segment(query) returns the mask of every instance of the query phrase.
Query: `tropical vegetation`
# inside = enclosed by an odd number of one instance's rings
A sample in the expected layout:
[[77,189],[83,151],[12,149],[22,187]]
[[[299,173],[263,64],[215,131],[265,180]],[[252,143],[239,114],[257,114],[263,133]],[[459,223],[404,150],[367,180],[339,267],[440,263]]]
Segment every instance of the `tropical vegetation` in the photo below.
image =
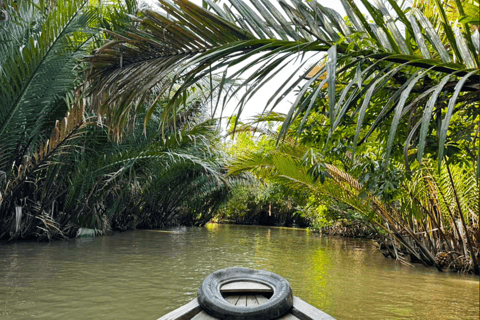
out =
[[[74,0],[66,5],[53,3],[9,2],[0,26],[9,32],[2,32],[0,143],[0,184],[1,238],[19,238],[22,223],[29,226],[27,231],[47,229],[47,215],[57,229],[66,230],[67,222],[75,221],[75,227],[98,228],[78,217],[108,222],[133,219],[133,226],[161,227],[171,222],[202,224],[219,212],[218,217],[243,217],[234,205],[253,198],[254,216],[288,199],[286,207],[278,206],[278,213],[307,217],[312,225],[327,225],[338,219],[357,222],[377,235],[381,252],[405,263],[416,261],[438,268],[479,272],[480,151],[480,66],[479,3],[475,0],[419,0],[400,4],[393,0],[360,1],[367,11],[362,12],[354,0],[341,0],[346,17],[316,1],[229,0],[224,2],[204,0],[202,8],[186,0],[158,1],[155,8],[136,9],[135,3],[127,1],[126,9],[94,9]],[[254,134],[265,143],[246,152],[227,156],[218,142],[217,122],[211,119],[235,96],[239,96],[233,131],[243,131],[239,120],[249,101],[288,64],[297,63],[296,71],[286,76],[263,109],[263,121],[278,122],[265,136]],[[271,112],[292,91],[297,97],[286,115]],[[69,219],[52,218],[74,199],[78,202]],[[233,195],[230,205],[217,210],[230,189]],[[198,201],[184,201],[186,195],[199,196]],[[176,190],[178,180],[187,184]],[[180,219],[187,212],[188,220]]]
[[[214,122],[204,115],[204,93],[208,91],[199,87],[186,93],[182,110],[167,119],[163,117],[167,97],[146,97],[145,105],[137,109],[134,119],[130,122],[121,143],[113,141],[104,120],[94,112],[83,75],[86,69],[85,58],[105,39],[99,28],[121,28],[128,14],[136,13],[136,4],[130,1],[127,7],[115,6],[111,7],[91,6],[85,1],[37,2],[7,2],[4,13],[9,18],[1,23],[1,60],[0,163],[0,239],[10,240],[28,238],[51,240],[92,233],[103,234],[113,230],[124,230],[144,227],[157,228],[179,224],[189,225],[206,223],[227,194],[227,180],[221,171],[224,165],[224,157],[221,149],[217,148],[219,136]],[[147,113],[147,103],[155,103],[155,112],[147,114],[150,119],[148,126],[143,126]],[[163,131],[159,131],[159,119],[169,122]],[[110,25],[113,18],[116,22],[115,26]]]
[[[310,157],[293,152],[293,160],[284,153],[267,166],[293,168],[296,161],[306,161],[303,180],[297,176],[302,170],[292,172],[288,184],[312,184],[319,180],[324,194],[355,209],[386,238],[382,245],[392,250],[391,256],[402,259],[398,252],[405,251],[415,259],[441,269],[439,252],[457,252],[445,260],[452,265],[461,255],[478,273],[478,124],[479,78],[478,1],[417,1],[410,5],[399,6],[396,1],[361,1],[368,11],[368,17],[362,13],[354,1],[342,0],[347,18],[315,1],[279,1],[279,7],[266,0],[245,2],[232,0],[222,6],[212,1],[204,1],[207,11],[187,1],[159,2],[160,11],[144,10],[127,32],[112,34],[114,41],[92,58],[93,69],[91,76],[96,85],[99,110],[110,116],[113,125],[121,129],[122,117],[115,117],[112,112],[126,114],[135,109],[148,85],[163,82],[166,89],[178,81],[182,83],[169,102],[169,111],[174,113],[184,90],[217,72],[223,79],[212,89],[220,91],[215,103],[221,104],[244,87],[246,91],[238,105],[239,117],[250,98],[282,68],[300,57],[304,57],[298,69],[304,71],[290,75],[273,95],[265,109],[275,107],[289,92],[298,88],[297,99],[284,119],[277,140],[279,144],[299,145]],[[466,188],[475,202],[461,201],[458,182],[453,180],[452,167],[467,176],[476,170],[476,180]],[[411,192],[415,179],[450,182],[449,192],[444,191],[441,183],[427,184],[431,195],[439,195],[429,202]],[[230,93],[224,93],[223,85],[246,74],[245,82]],[[345,193],[327,193],[327,184],[344,183]],[[122,87],[126,93],[101,96],[105,88],[116,92]],[[252,158],[259,167],[270,157]],[[451,233],[461,251],[455,249],[446,233]],[[424,182],[417,182],[415,187],[426,188]],[[290,176],[286,173],[279,176],[282,181]],[[409,201],[402,200],[406,189]]]

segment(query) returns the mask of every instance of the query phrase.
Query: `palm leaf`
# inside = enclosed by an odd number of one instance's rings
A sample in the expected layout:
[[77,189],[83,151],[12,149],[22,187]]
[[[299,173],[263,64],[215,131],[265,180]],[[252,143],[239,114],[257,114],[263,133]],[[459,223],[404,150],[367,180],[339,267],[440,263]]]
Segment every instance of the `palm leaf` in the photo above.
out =
[[439,133],[439,152],[438,150],[439,156],[438,155],[439,162],[439,169],[443,160],[443,157],[445,146],[447,131],[454,109],[456,105],[458,96],[468,78],[475,74],[479,74],[479,70],[475,70],[470,72],[461,79],[456,85],[454,89],[454,92],[452,96],[449,101],[447,111],[445,117],[442,121],[441,127]]
[[[333,132],[340,124],[344,115],[350,112],[358,115],[354,146],[358,143],[363,126],[363,120],[376,93],[384,89],[393,81],[394,94],[362,142],[388,118],[406,86],[400,79],[418,76],[417,72],[426,70],[429,77],[439,78],[433,72],[440,72],[440,79],[451,74],[452,80],[444,86],[449,89],[469,73],[464,85],[467,91],[478,89],[479,76],[468,69],[476,64],[476,53],[471,51],[475,44],[459,30],[453,29],[445,18],[431,21],[416,7],[402,9],[397,5],[392,5],[395,13],[391,13],[380,0],[375,7],[366,1],[362,1],[376,23],[369,24],[353,0],[341,0],[352,25],[348,27],[340,21],[338,14],[314,1],[307,4],[300,1],[280,1],[282,13],[267,0],[252,0],[253,8],[242,1],[232,0],[232,8],[225,6],[223,10],[212,4],[213,12],[209,12],[185,0],[177,0],[172,3],[160,0],[160,7],[167,15],[144,10],[136,20],[138,24],[126,32],[111,34],[115,41],[100,49],[92,59],[92,89],[99,112],[105,115],[111,126],[121,128],[146,94],[157,84],[181,81],[182,85],[172,93],[167,113],[174,113],[183,92],[206,76],[237,66],[235,77],[255,69],[241,86],[251,85],[239,102],[237,114],[241,114],[252,96],[271,80],[283,65],[280,59],[298,57],[305,63],[310,59],[305,53],[327,52],[337,38],[335,60],[332,50],[330,59],[337,64],[335,76],[330,64],[328,94],[330,103],[328,109]],[[290,74],[284,88],[279,88],[269,100],[268,105],[275,107],[284,96],[301,84],[297,98],[282,127],[283,136],[295,118],[302,115],[305,124],[305,113],[313,109],[312,101],[323,92],[315,86],[320,82],[295,80],[295,74]],[[405,108],[398,107],[391,133],[396,133],[396,127],[406,113],[416,110],[420,102],[433,94],[440,80],[436,80],[421,92],[411,89],[402,103],[413,101]],[[374,80],[363,78],[364,87],[359,90],[353,86],[351,74],[355,72],[359,60],[366,66],[378,65],[381,70],[391,63],[396,71],[380,75]],[[261,67],[254,63],[241,64],[246,58],[253,58],[257,53]],[[394,20],[395,14],[405,27],[407,40]],[[443,42],[437,31],[442,22],[447,42]],[[463,102],[465,90],[458,92],[459,102]],[[361,108],[350,111],[357,101],[361,101]],[[391,149],[393,135],[387,140],[387,150]],[[313,95],[302,96],[313,85]],[[420,49],[421,58],[412,52],[416,47]],[[349,82],[339,90],[340,82],[345,80]],[[360,45],[363,40],[369,43],[367,48]],[[231,77],[226,76],[221,79],[232,81]],[[223,101],[230,101],[225,95]],[[407,17],[408,9],[412,13]]]
[[429,125],[432,114],[433,109],[436,103],[437,98],[442,91],[445,85],[450,79],[451,75],[446,75],[436,87],[434,92],[430,97],[425,107],[424,112],[422,119],[422,124],[420,129],[419,144],[418,142],[417,160],[421,163],[422,159]]
[[[413,78],[409,79],[405,84],[406,88],[400,90],[397,92],[401,92],[400,96],[400,100],[395,108],[395,113],[392,122],[387,144],[385,160],[386,167],[390,158],[390,154],[392,149],[396,131],[402,114],[405,103],[411,91],[417,82],[425,75],[426,71],[423,72],[418,72],[419,74]],[[377,121],[371,126],[373,127],[376,125]],[[380,117],[383,115],[381,114],[378,116]],[[371,129],[369,133],[373,131]]]
[[0,168],[5,169],[11,167],[13,162],[20,159],[48,137],[56,120],[61,119],[69,107],[59,99],[74,89],[77,73],[75,69],[81,60],[87,54],[89,34],[93,31],[87,27],[94,17],[94,11],[82,9],[85,5],[85,1],[68,1],[60,3],[51,10],[41,23],[41,27],[32,34],[28,28],[21,27],[29,24],[43,15],[33,3],[23,2],[18,8],[18,12],[8,12],[14,21],[0,25],[2,37],[7,37],[6,42],[2,41],[2,51],[7,52],[2,57],[0,72],[0,102],[3,106],[0,110],[0,135],[3,152],[0,156]]

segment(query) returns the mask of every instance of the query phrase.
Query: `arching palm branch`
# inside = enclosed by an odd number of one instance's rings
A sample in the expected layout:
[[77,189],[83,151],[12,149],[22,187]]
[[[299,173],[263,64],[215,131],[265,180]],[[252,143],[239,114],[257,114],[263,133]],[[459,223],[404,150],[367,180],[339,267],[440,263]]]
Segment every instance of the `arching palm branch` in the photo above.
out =
[[[120,26],[127,14],[132,12],[134,0],[126,0],[126,7],[88,8],[88,1],[57,1],[47,7],[34,1],[7,2],[6,9],[8,20],[0,20],[0,239],[14,240],[20,238],[33,237],[50,240],[61,236],[73,236],[78,226],[107,231],[110,217],[120,217],[126,211],[133,212],[144,225],[159,226],[171,223],[181,213],[185,213],[183,222],[203,223],[227,194],[228,185],[222,174],[223,156],[215,146],[218,137],[213,120],[206,121],[202,114],[205,97],[193,90],[184,93],[182,103],[175,114],[162,112],[163,101],[146,97],[159,108],[150,110],[147,114],[151,120],[146,128],[142,128],[145,110],[143,105],[124,143],[119,145],[109,140],[105,126],[89,113],[90,100],[83,95],[81,72],[85,56],[89,53],[100,23],[97,13],[102,12],[102,25],[111,31]],[[163,135],[158,132],[159,118],[165,122]]]
[[[79,65],[88,53],[88,45],[95,31],[89,27],[96,17],[95,12],[89,8],[86,1],[71,0],[54,3],[30,1],[5,1],[2,5],[2,14],[6,18],[0,21],[0,177],[0,219],[2,223],[0,238],[6,237],[17,238],[21,235],[22,208],[31,194],[43,196],[53,190],[51,182],[47,177],[54,178],[57,170],[52,168],[47,175],[46,166],[53,163],[53,157],[60,156],[72,139],[84,125],[85,104],[79,95],[80,90],[74,92],[74,88],[78,86]],[[46,179],[43,190],[32,191],[41,179]],[[36,220],[40,216],[23,214],[23,220]],[[35,206],[41,207],[40,202],[35,202]]]
[[88,44],[92,31],[88,28],[94,17],[93,11],[88,10],[86,1],[63,1],[53,5],[46,11],[35,3],[28,1],[21,1],[16,7],[10,6],[16,4],[6,1],[8,20],[0,22],[0,169],[10,176],[12,169],[18,168],[27,156],[31,156],[41,144],[48,140],[57,120],[61,120],[68,111],[67,95],[75,89],[78,72],[75,68],[87,54]]
[[[309,79],[291,74],[272,96],[268,104],[272,108],[297,86],[302,87],[284,123],[282,134],[286,131],[294,119],[300,117],[305,121],[320,99],[324,100],[331,133],[345,125],[346,117],[352,118],[357,131],[351,141],[354,148],[368,138],[373,131],[382,126],[391,128],[385,130],[386,159],[390,156],[400,125],[409,127],[401,130],[407,156],[411,144],[416,145],[418,161],[422,159],[428,135],[437,135],[437,154],[441,162],[447,141],[456,139],[448,129],[453,118],[465,117],[464,126],[469,140],[478,126],[479,50],[478,20],[472,12],[478,12],[478,3],[473,1],[459,1],[435,0],[435,12],[440,18],[436,19],[423,13],[420,6],[404,10],[393,0],[387,0],[390,9],[381,1],[362,1],[371,17],[367,20],[352,0],[341,0],[349,18],[345,20],[338,13],[316,1],[279,1],[282,12],[268,0],[231,1],[222,8],[213,1],[205,0],[212,10],[207,11],[185,0],[168,1],[160,0],[161,13],[145,9],[128,31],[111,35],[113,40],[100,49],[91,60],[93,90],[100,112],[105,113],[112,123],[116,123],[141,101],[144,93],[155,85],[162,84],[166,90],[173,81],[181,81],[183,87],[175,93],[175,98],[181,97],[182,91],[213,72],[230,67],[240,67],[232,74],[223,73],[224,82],[240,76],[248,70],[254,70],[243,83],[249,87],[239,104],[239,115],[248,100],[283,67],[308,53],[312,54],[301,63],[297,71],[320,60],[325,51],[328,55],[324,67]],[[459,23],[449,21],[450,12],[444,10],[446,2],[455,9]],[[172,113],[176,102],[174,98],[171,103]],[[253,56],[254,62],[243,62]]]

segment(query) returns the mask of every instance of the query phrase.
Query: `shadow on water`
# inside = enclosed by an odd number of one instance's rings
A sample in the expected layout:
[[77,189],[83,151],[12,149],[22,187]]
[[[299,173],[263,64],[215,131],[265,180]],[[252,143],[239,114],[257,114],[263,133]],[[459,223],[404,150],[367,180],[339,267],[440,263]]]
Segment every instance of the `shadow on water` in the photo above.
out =
[[383,257],[369,241],[340,238],[319,237],[304,230],[247,226],[209,225],[204,228],[183,228],[119,233],[106,237],[74,239],[70,241],[49,243],[17,243],[0,245],[0,320],[25,319],[88,319],[97,317],[103,319],[155,319],[193,299],[202,280],[212,271],[231,266],[243,266],[267,270],[280,274],[291,282],[294,294],[339,319],[479,319],[479,278],[474,276],[440,273],[433,269],[417,265],[413,268],[403,266]]

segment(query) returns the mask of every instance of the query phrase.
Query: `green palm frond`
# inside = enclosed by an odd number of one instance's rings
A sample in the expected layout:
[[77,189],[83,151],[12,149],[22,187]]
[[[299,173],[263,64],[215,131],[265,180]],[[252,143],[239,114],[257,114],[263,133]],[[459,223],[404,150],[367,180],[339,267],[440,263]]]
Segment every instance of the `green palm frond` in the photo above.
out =
[[282,144],[276,149],[266,152],[262,150],[255,152],[246,153],[242,156],[237,158],[234,162],[228,165],[229,175],[235,175],[242,174],[247,172],[252,173],[256,176],[278,184],[294,192],[302,192],[306,194],[312,194],[317,197],[326,198],[329,202],[336,201],[345,204],[354,209],[366,220],[376,221],[378,219],[387,219],[383,213],[385,210],[382,204],[374,196],[360,197],[360,194],[363,190],[363,186],[353,177],[334,166],[329,164],[322,164],[328,178],[321,182],[314,178],[310,172],[311,163],[306,163],[306,157],[313,161],[312,151],[304,147],[292,144]]
[[[164,83],[167,91],[171,82],[181,80],[182,86],[176,90],[168,110],[173,113],[177,102],[187,88],[213,73],[236,67],[236,72],[222,78],[224,82],[245,75],[247,71],[254,70],[234,92],[247,88],[239,102],[238,115],[242,113],[248,101],[286,65],[297,59],[304,59],[296,72],[290,75],[269,100],[268,107],[273,108],[290,92],[300,86],[298,97],[284,121],[283,135],[296,118],[303,117],[303,124],[314,109],[317,98],[327,95],[331,133],[343,126],[346,115],[359,119],[354,146],[363,143],[373,131],[389,122],[390,114],[395,114],[386,146],[387,154],[391,153],[394,139],[399,135],[398,127],[407,121],[402,119],[424,112],[420,137],[417,132],[418,127],[409,127],[411,138],[405,144],[407,149],[412,141],[422,146],[425,142],[427,132],[433,132],[431,113],[449,110],[443,121],[437,152],[443,154],[449,136],[450,114],[475,111],[478,107],[478,91],[480,87],[478,31],[471,32],[471,20],[465,19],[458,25],[449,20],[448,13],[443,12],[441,0],[436,1],[437,19],[417,8],[400,8],[394,0],[389,1],[391,11],[380,1],[362,1],[374,23],[368,22],[353,0],[341,0],[348,16],[347,23],[337,12],[314,1],[279,1],[280,9],[268,0],[252,0],[248,2],[230,0],[231,6],[221,6],[212,1],[207,1],[212,11],[207,11],[184,0],[177,0],[172,2],[160,1],[161,13],[144,10],[128,32],[111,35],[114,40],[107,44],[91,59],[92,67],[91,77],[99,112],[106,114],[113,125],[121,125],[121,119],[141,101],[146,92],[159,83]],[[328,51],[327,67],[309,79],[304,80],[310,69],[302,74],[301,69],[313,62],[321,62],[323,54]],[[450,93],[447,108],[439,100],[440,88]],[[381,108],[380,112],[371,110],[386,94],[390,97]],[[461,17],[466,18],[462,2],[455,1]],[[478,3],[466,1],[478,9]],[[312,87],[314,94],[304,95]],[[423,150],[417,156],[421,162]],[[242,62],[251,57],[253,62]],[[325,74],[325,81],[318,81]],[[362,121],[367,115],[369,121]]]
[[94,12],[86,8],[86,1],[60,1],[45,14],[34,2],[22,1],[15,10],[11,6],[7,9],[10,20],[0,24],[0,63],[0,125],[0,169],[9,172],[13,165],[20,165],[25,155],[30,155],[39,144],[47,140],[56,121],[63,118],[69,107],[62,98],[74,89],[78,72],[76,68],[87,53],[91,30],[87,27],[95,17]]
[[49,138],[41,144],[33,151],[31,156],[24,156],[23,163],[18,166],[17,170],[11,178],[11,180],[4,192],[6,195],[15,194],[15,190],[18,188],[30,178],[50,165],[55,163],[54,158],[58,158],[75,150],[75,143],[84,133],[83,129],[90,123],[84,121],[85,111],[84,101],[79,98],[64,118],[59,121],[57,120]]
[[[91,60],[92,71],[89,76],[93,88],[94,106],[98,107],[99,112],[106,115],[112,126],[120,126],[125,120],[130,110],[135,109],[142,101],[143,95],[150,94],[151,89],[156,85],[156,90],[162,94],[170,88],[175,79],[172,75],[176,73],[182,75],[186,73],[184,63],[193,58],[199,53],[204,52],[213,47],[217,47],[243,40],[253,39],[253,36],[232,24],[204,10],[198,10],[196,6],[187,1],[177,2],[178,6],[171,5],[166,1],[161,1],[160,5],[165,10],[165,14],[145,9],[136,21],[139,27],[134,26],[118,32],[107,32],[114,39],[98,50]],[[212,22],[208,27],[201,24],[207,20]]]
[[474,221],[476,213],[480,210],[478,201],[479,187],[476,181],[474,173],[474,168],[470,166],[455,166],[450,168],[452,172],[453,185],[448,176],[447,168],[442,168],[436,180],[436,185],[442,195],[440,203],[443,212],[448,212],[447,205],[451,211],[457,214],[463,212],[466,221]]
[[68,174],[71,181],[68,185],[65,208],[76,215],[89,227],[96,211],[90,208],[111,203],[114,217],[120,219],[124,213],[128,216],[128,210],[133,210],[137,218],[135,223],[139,227],[159,227],[179,223],[189,224],[197,221],[197,214],[204,213],[197,223],[205,223],[204,218],[213,214],[213,209],[225,200],[229,189],[229,182],[224,176],[224,155],[215,147],[215,125],[210,120],[194,124],[190,121],[175,135],[171,132],[167,132],[164,139],[158,129],[159,116],[152,117],[144,134],[142,126],[144,114],[137,118],[134,132],[126,136],[122,143],[113,142],[107,138],[107,129],[93,126],[89,129],[92,133],[85,154],[75,154],[71,156],[74,166]]
[[471,163],[467,164],[447,165],[442,167],[440,171],[436,170],[433,160],[427,159],[417,171],[411,181],[405,181],[403,188],[407,191],[409,196],[401,199],[402,207],[413,208],[403,213],[403,218],[415,225],[420,223],[425,226],[425,232],[430,234],[429,236],[443,239],[450,238],[448,246],[449,250],[455,250],[459,254],[472,259],[474,265],[478,265],[478,254],[475,248],[478,241],[478,234],[475,230],[478,223],[479,204],[478,200],[479,188],[474,172],[475,168]]

